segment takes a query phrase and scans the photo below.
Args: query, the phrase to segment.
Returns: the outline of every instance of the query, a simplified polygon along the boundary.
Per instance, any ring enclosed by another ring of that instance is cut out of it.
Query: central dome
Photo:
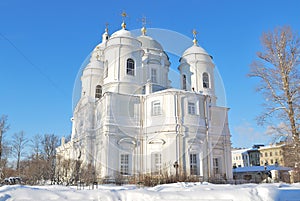
[[[120,29],[122,30],[119,30],[115,32],[112,34],[111,38],[120,37],[133,37],[130,31],[129,31],[125,29]]]
[[[183,57],[188,55],[191,54],[201,54],[205,55],[210,56],[203,48],[197,45],[194,45],[184,51],[183,55],[182,55]]]
[[[142,43],[142,48],[155,49],[163,50],[163,48],[160,43],[157,42],[157,41],[150,37],[145,35],[142,35],[136,38]]]

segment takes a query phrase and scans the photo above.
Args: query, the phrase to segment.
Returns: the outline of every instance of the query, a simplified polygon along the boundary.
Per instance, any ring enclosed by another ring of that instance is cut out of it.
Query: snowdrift
[[[172,184],[166,184],[153,187],[139,187],[132,185],[119,186],[109,185],[99,185],[97,189],[89,190],[87,186],[86,188],[78,191],[76,187],[56,186],[58,185],[46,186],[23,186],[21,185],[5,186],[0,187],[0,201],[20,201],[26,200],[39,201],[41,200],[46,201],[61,200],[59,201],[72,200],[77,200],[120,201],[138,201],[142,200],[149,201],[156,201],[160,200],[165,201],[175,200],[184,201],[190,200],[205,201],[300,201],[300,183],[296,184],[255,184],[233,185],[218,185],[207,183],[174,183]]]

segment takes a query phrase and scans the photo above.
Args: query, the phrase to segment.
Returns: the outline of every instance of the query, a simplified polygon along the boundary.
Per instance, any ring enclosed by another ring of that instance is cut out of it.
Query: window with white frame
[[[95,98],[101,98],[102,96],[102,86],[101,85],[97,85],[96,88],[95,94]]]
[[[152,174],[160,174],[161,168],[161,154],[156,152],[154,153],[152,153],[151,156],[152,172],[151,170]]]
[[[130,58],[128,59],[127,60],[127,75],[131,75],[134,76],[135,74],[134,70],[135,72],[134,60]]]
[[[220,174],[220,158],[213,158],[213,167],[214,175],[219,174]]]
[[[161,114],[161,106],[160,101],[152,101],[152,111],[151,109],[152,116],[162,115]]]
[[[120,174],[123,175],[129,175],[129,154],[121,154],[120,157]]]
[[[188,102],[188,114],[195,115],[196,114],[195,103],[193,102]]]
[[[209,77],[208,73],[204,72],[206,73],[203,73],[202,77],[203,81],[203,88],[209,88]]]
[[[152,83],[157,83],[157,70],[153,68],[151,70],[151,79]]]
[[[198,170],[197,172],[198,167],[197,162],[197,154],[190,154],[190,174],[193,175],[198,175]]]

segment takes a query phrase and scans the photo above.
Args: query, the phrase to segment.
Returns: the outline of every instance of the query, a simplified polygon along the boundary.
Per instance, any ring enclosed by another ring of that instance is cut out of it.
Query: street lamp
[[[173,165],[173,166],[176,170],[176,181],[178,181],[178,168],[179,166],[177,161],[175,161]]]
[[[266,162],[265,161],[264,168],[264,172],[266,179],[266,183],[268,183],[268,178],[267,167],[268,163]]]

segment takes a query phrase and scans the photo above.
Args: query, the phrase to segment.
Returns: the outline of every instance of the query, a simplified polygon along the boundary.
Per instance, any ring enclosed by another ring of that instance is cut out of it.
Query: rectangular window
[[[153,101],[152,104],[152,111],[151,109],[152,116],[156,116],[161,114],[161,110],[160,101]]]
[[[195,113],[196,110],[195,109],[195,103],[191,102],[188,102],[188,114],[195,115],[196,111]]]
[[[161,154],[159,153],[153,153],[151,154],[152,170],[152,174],[160,174],[161,170]]]
[[[272,152],[270,152],[270,156],[272,156]]]
[[[157,83],[157,70],[155,69],[151,69],[151,79],[152,83]]]
[[[120,174],[123,175],[129,175],[129,154],[121,154],[120,163]]]
[[[198,175],[197,166],[198,168],[197,163],[197,154],[190,154],[190,174],[193,175]]]
[[[220,158],[213,158],[213,167],[214,175],[219,174],[220,174]]]

